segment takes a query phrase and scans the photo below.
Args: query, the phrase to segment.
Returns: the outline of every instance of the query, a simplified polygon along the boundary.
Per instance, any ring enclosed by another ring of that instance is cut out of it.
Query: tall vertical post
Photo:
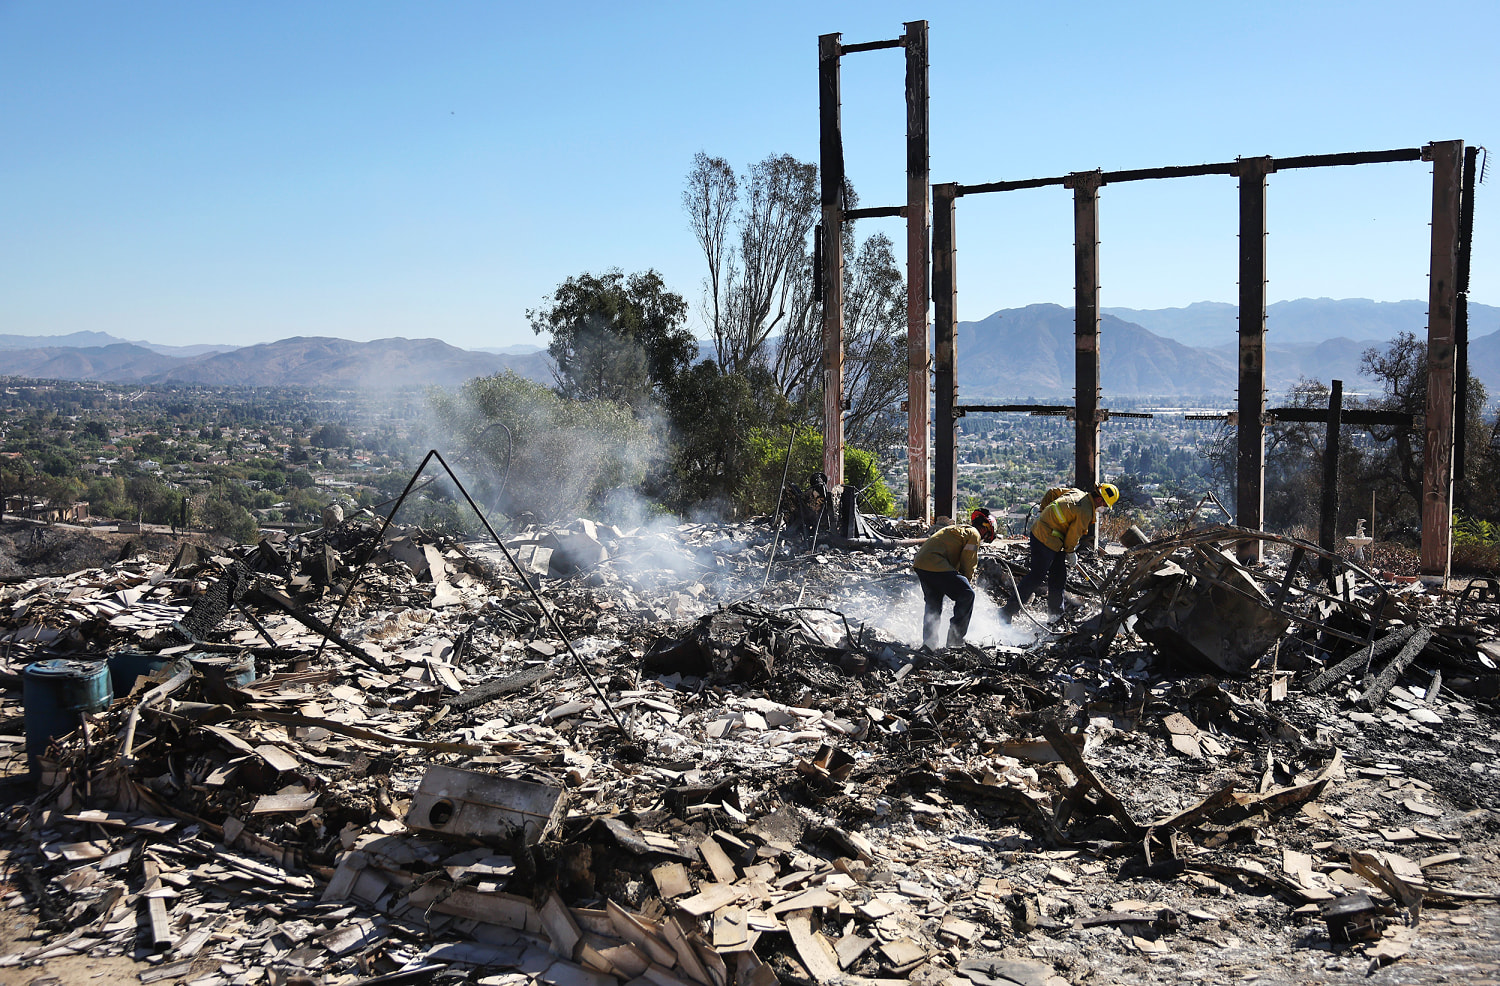
[[[1456,318],[1463,145],[1462,140],[1432,142],[1423,149],[1423,157],[1433,163],[1433,184],[1427,352],[1428,378],[1423,470],[1422,535],[1420,553],[1420,573],[1424,581],[1443,583],[1449,574],[1451,558],[1451,513],[1455,406]]]
[[[1100,378],[1100,299],[1098,257],[1098,195],[1102,180],[1102,171],[1076,173],[1069,176],[1065,184],[1074,192],[1075,246],[1075,485],[1081,489],[1090,489],[1098,482]]]
[[[1468,433],[1469,370],[1468,365],[1468,295],[1470,284],[1473,226],[1478,147],[1470,146],[1465,149],[1464,158],[1460,210],[1459,246],[1456,277],[1455,336],[1455,374],[1456,380],[1453,477],[1455,485],[1462,484],[1465,478],[1466,437]]]
[[[1238,526],[1261,531],[1263,527],[1266,296],[1266,176],[1275,168],[1271,157],[1238,159],[1240,209],[1238,314],[1239,354],[1237,421],[1236,520]],[[1262,560],[1262,541],[1253,538],[1239,547],[1240,560],[1252,563]]]
[[[957,468],[955,408],[957,393],[955,372],[956,362],[956,299],[954,221],[958,185],[951,183],[932,185],[933,222],[932,227],[932,277],[934,316],[934,425],[935,437],[933,507],[935,516],[954,517],[957,497]]]
[[[1319,546],[1331,554],[1335,550],[1338,521],[1338,488],[1341,445],[1342,381],[1335,379],[1331,383],[1326,430],[1322,481],[1319,535]],[[1324,579],[1329,578],[1333,572],[1332,558],[1326,555],[1319,561],[1319,572]]]
[[[819,36],[819,96],[821,201],[823,237],[822,250],[822,314],[824,397],[824,446],[823,469],[831,485],[841,485],[843,481],[844,420],[843,415],[843,266],[842,236],[845,174],[841,133],[840,33]]]
[[[930,223],[929,200],[930,161],[929,150],[929,93],[928,24],[925,20],[905,23],[907,126],[907,222],[908,366],[908,467],[907,518],[929,520],[929,422],[928,257]]]

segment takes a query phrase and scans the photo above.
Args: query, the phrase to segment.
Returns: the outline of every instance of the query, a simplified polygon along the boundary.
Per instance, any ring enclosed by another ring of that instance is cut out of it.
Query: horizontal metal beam
[[[1067,180],[1066,175],[1060,177],[1003,181],[974,185],[956,185],[956,195],[974,194],[1052,186],[1063,186]]]
[[[1271,159],[1270,171],[1421,160],[1422,148],[1402,148],[1390,150],[1295,156]],[[1103,184],[1159,179],[1213,175],[1233,176],[1240,174],[1240,161],[1101,172],[1100,179]],[[1016,190],[1067,184],[1071,176],[993,182],[981,184],[957,186],[959,195]]]
[[[841,55],[873,50],[905,47],[905,38],[899,38],[891,40],[868,42],[839,46],[839,54]]]
[[[1238,161],[1197,165],[1173,166],[1143,169],[1133,169],[1102,173],[1103,183],[1120,183],[1133,181],[1214,175],[1236,175],[1238,171]]]
[[[1057,406],[1026,404],[996,405],[976,405],[966,404],[954,406],[955,412],[1015,412],[1037,414],[1055,414],[1066,413],[1074,409],[1070,406],[1057,405]]]
[[[888,207],[877,207],[846,209],[843,213],[844,219],[850,221],[865,218],[898,217],[905,217],[908,209],[904,206],[890,206]]]
[[[1297,156],[1273,159],[1276,170],[1337,166],[1347,166],[1371,163],[1386,163],[1421,160],[1422,148],[1404,148],[1392,150]]]
[[[1341,411],[1340,418],[1342,424],[1372,426],[1384,426],[1410,429],[1414,427],[1414,415],[1402,412],[1349,409]],[[1330,417],[1328,409],[1288,407],[1270,409],[1267,414],[1276,422],[1299,423],[1326,423]]]

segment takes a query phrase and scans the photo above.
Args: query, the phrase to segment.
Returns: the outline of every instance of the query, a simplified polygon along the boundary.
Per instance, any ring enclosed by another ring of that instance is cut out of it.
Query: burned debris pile
[[[1102,555],[1072,587],[1081,605],[1068,618],[1002,626],[982,605],[965,647],[918,652],[920,600],[909,572],[914,532],[820,520],[826,489],[802,493],[791,538],[762,521],[630,531],[585,521],[473,543],[351,517],[304,536],[160,563],[146,558],[0,588],[12,792],[4,842],[13,908],[33,913],[36,929],[0,965],[40,966],[67,956],[134,956],[140,981],[201,984],[475,982],[579,986],[752,986],[904,980],[985,986],[1246,978],[1360,977],[1393,961],[1457,966],[1479,955],[1464,928],[1495,928],[1498,597],[1487,584],[1452,594],[1394,581],[1296,541],[1229,528],[1201,529]],[[987,590],[1002,601],[1025,546],[986,547]],[[1266,563],[1241,563],[1248,538],[1263,541]]]

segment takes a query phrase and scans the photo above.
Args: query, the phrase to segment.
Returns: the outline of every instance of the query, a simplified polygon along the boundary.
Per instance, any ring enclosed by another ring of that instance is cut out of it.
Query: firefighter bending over
[[[972,583],[977,564],[979,544],[995,541],[995,531],[988,509],[979,508],[971,512],[970,522],[949,525],[932,534],[917,551],[913,564],[924,596],[923,646],[931,651],[938,648],[938,630],[944,598],[952,599],[954,604],[947,643],[949,647],[963,647],[976,596]]]

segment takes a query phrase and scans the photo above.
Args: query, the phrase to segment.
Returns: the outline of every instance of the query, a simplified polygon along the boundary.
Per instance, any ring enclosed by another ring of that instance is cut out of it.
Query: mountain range
[[[118,340],[105,345],[69,346],[58,342],[72,337],[35,338],[35,342],[50,343],[33,349],[0,348],[0,374],[46,379],[91,380],[121,383],[223,386],[285,386],[350,389],[410,386],[455,386],[472,377],[489,375],[510,369],[523,376],[550,384],[554,380],[546,352],[502,355],[461,349],[435,339],[410,340],[398,338],[361,342],[322,337],[298,337],[188,357],[171,356]]]
[[[456,385],[469,378],[509,370],[546,384],[554,381],[547,352],[526,345],[483,351],[460,349],[436,339],[386,339],[363,343],[324,337],[298,337],[246,347],[204,346],[174,347],[125,341],[97,331],[50,337],[0,335],[0,374],[41,379],[95,380],[120,383],[335,388]],[[1101,316],[1102,384],[1106,397],[1232,397],[1236,386],[1237,308],[1231,304],[1201,302],[1183,308],[1148,310],[1109,308]],[[1365,349],[1382,346],[1402,330],[1425,336],[1426,302],[1375,302],[1362,299],[1301,299],[1268,306],[1267,384],[1274,401],[1301,377],[1344,380],[1346,392],[1373,389],[1376,382],[1360,378],[1359,363]],[[998,311],[979,321],[959,322],[955,341],[961,401],[1072,398],[1074,369],[1073,310],[1051,303]],[[1492,393],[1500,393],[1500,308],[1471,304],[1470,368]],[[700,344],[700,355],[711,356],[711,344]]]

